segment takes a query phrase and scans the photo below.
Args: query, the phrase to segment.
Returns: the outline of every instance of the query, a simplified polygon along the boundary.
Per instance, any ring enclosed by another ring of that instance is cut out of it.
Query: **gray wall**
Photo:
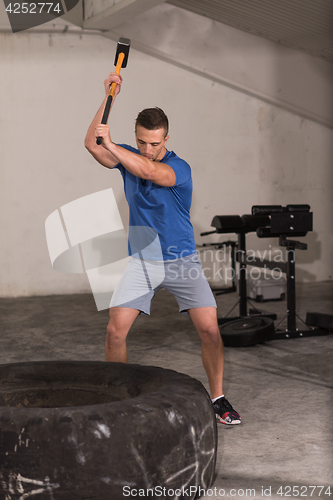
[[[246,90],[205,73],[206,50],[217,51],[217,42],[221,33],[217,29],[211,47],[203,45],[196,62],[201,71],[160,59],[141,50],[131,49],[129,65],[123,70],[124,84],[110,118],[113,141],[134,144],[134,118],[143,107],[158,105],[166,110],[171,123],[170,137],[168,146],[189,162],[193,170],[194,188],[192,218],[197,243],[218,240],[213,236],[205,239],[200,237],[200,232],[209,230],[212,217],[217,214],[249,214],[253,204],[309,203],[314,213],[314,231],[301,240],[309,244],[307,252],[297,251],[297,280],[313,281],[333,279],[332,253],[333,247],[332,224],[333,205],[332,184],[332,129],[314,120]],[[86,276],[61,274],[52,269],[46,245],[44,223],[49,214],[63,205],[78,198],[110,187],[114,190],[124,225],[127,226],[127,210],[120,173],[110,171],[97,164],[83,146],[84,136],[91,120],[103,99],[103,80],[112,69],[116,43],[100,36],[73,30],[66,33],[40,33],[36,31],[17,33],[0,33],[0,53],[1,115],[0,128],[1,200],[0,223],[1,231],[0,296],[10,296],[80,292],[90,290]],[[273,43],[243,33],[236,49],[232,39],[237,30],[223,26],[223,51],[228,55],[228,39],[236,67],[243,67],[248,81],[253,81],[266,64],[275,73],[274,78],[288,79],[284,68],[280,76],[276,47]],[[320,88],[328,89],[331,83],[327,64],[300,53],[300,65],[306,63],[309,78],[313,66],[313,89],[318,81],[318,65],[322,67]],[[279,249],[277,240],[261,240],[250,234],[247,247],[258,250]],[[167,52],[170,45],[184,45],[180,36],[169,25],[170,38],[159,36],[159,50]],[[258,48],[261,44],[266,58],[254,57],[251,66],[244,47],[255,39]],[[284,49],[285,58],[297,58],[297,53]],[[119,34],[131,38],[129,25],[128,30]],[[198,37],[198,26],[190,36]],[[222,242],[230,235],[217,237]]]

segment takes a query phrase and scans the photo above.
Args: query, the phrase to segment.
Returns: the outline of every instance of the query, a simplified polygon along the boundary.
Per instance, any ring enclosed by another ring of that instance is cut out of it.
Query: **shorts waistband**
[[[157,260],[148,260],[142,259],[138,257],[132,256],[129,258],[138,261],[142,260],[153,264],[157,264],[161,265],[162,263],[167,264],[175,263],[173,264],[190,261],[195,261],[199,260],[198,254],[196,251],[195,253],[178,258],[174,259],[170,259],[161,261]]]

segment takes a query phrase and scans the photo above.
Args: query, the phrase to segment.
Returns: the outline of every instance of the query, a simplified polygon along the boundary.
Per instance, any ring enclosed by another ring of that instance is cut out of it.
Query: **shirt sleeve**
[[[186,161],[182,159],[177,156],[173,156],[175,157],[170,157],[165,160],[165,163],[171,167],[174,171],[176,175],[176,182],[175,186],[178,186],[190,181],[191,179],[191,169],[189,165]]]

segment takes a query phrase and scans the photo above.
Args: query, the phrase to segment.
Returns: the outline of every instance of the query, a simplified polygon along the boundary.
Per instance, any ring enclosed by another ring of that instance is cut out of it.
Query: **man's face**
[[[165,145],[169,137],[170,136],[165,136],[165,130],[162,128],[154,130],[149,130],[139,125],[138,125],[135,132],[137,145],[141,155],[153,161],[160,161],[164,157],[166,150]]]

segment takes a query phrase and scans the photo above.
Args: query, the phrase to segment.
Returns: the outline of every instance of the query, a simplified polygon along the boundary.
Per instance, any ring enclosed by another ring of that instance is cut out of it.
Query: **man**
[[[130,220],[129,227],[144,226],[151,228],[157,232],[162,250],[165,276],[160,285],[147,291],[147,286],[142,292],[138,271],[138,259],[132,258],[126,271],[112,297],[105,347],[106,361],[127,362],[126,338],[129,330],[139,313],[150,314],[150,305],[155,292],[164,287],[176,297],[180,311],[188,313],[201,339],[203,364],[208,377],[213,406],[218,421],[225,424],[240,424],[241,418],[224,396],[222,386],[224,359],[224,349],[217,322],[216,301],[205,277],[196,253],[193,230],[190,220],[190,209],[192,194],[192,183],[190,166],[176,155],[165,148],[168,138],[168,119],[162,110],[158,108],[145,109],[138,115],[135,126],[135,135],[138,150],[126,145],[118,145],[112,142],[108,125],[102,125],[101,121],[106,101],[112,82],[117,83],[113,103],[121,88],[122,78],[113,72],[104,82],[106,94],[105,100],[89,127],[84,145],[97,161],[106,167],[119,169],[123,177],[125,194],[129,205]],[[102,137],[102,145],[96,145],[96,137]],[[119,297],[127,297],[123,304]]]

